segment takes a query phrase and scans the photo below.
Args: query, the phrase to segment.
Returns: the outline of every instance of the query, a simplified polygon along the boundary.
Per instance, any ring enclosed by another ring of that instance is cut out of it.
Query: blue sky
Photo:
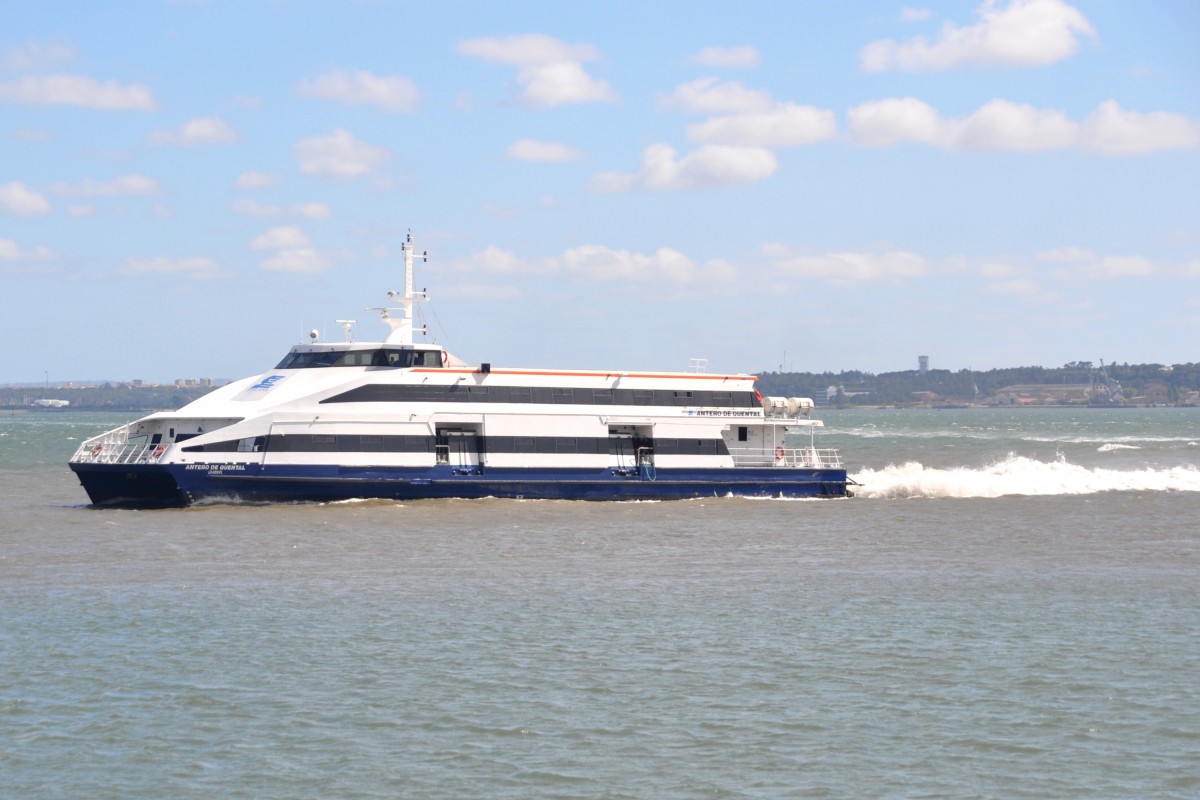
[[[408,229],[431,258],[416,274],[434,300],[424,311],[437,341],[471,363],[567,368],[686,369],[691,357],[707,358],[710,371],[905,370],[929,354],[932,367],[956,370],[1088,361],[1182,363],[1200,359],[1200,3],[1107,0],[904,3],[769,2],[160,2],[11,4],[0,39],[0,312],[11,346],[0,361],[0,382],[241,377],[267,370],[312,327],[339,340],[338,319],[357,319],[357,340],[380,339],[386,329],[369,311],[401,283],[401,245]]]

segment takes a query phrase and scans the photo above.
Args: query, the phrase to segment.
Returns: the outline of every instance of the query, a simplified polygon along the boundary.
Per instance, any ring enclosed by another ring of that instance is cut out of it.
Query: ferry
[[[754,389],[755,375],[710,374],[699,368],[681,372],[507,368],[464,362],[428,339],[427,327],[414,325],[414,303],[429,300],[426,290],[413,290],[414,249],[411,233],[404,244],[404,289],[387,293],[392,307],[376,308],[389,331],[381,342],[354,342],[350,320],[339,320],[347,331],[344,342],[322,342],[314,329],[308,341],[294,346],[274,369],[223,386],[174,412],[155,413],[83,441],[69,462],[94,507],[158,508],[205,503],[331,502],[355,499],[507,498],[609,500],[656,500],[722,496],[795,497],[847,497],[849,480],[837,450],[816,447],[812,400],[806,398],[764,397]]]

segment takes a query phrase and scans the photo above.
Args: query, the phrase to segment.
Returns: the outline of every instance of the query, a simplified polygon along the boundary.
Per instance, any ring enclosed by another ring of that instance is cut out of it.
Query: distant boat
[[[728,495],[774,497],[844,497],[849,481],[837,450],[816,448],[813,433],[823,422],[809,418],[814,403],[806,398],[761,397],[748,374],[495,368],[490,364],[468,365],[436,344],[413,342],[413,303],[428,296],[414,291],[411,235],[404,245],[404,291],[387,293],[401,307],[377,309],[391,332],[382,342],[353,343],[348,320],[345,343],[310,342],[294,346],[274,369],[219,388],[174,412],[156,413],[84,441],[69,462],[94,506],[182,506],[199,501],[224,499],[254,502],[493,497],[609,500],[670,499]],[[788,436],[807,433],[800,444]]]

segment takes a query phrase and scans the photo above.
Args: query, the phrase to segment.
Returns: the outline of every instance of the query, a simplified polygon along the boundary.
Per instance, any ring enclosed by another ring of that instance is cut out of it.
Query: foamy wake
[[[1067,463],[1063,458],[1048,463],[1017,456],[1010,456],[1004,460],[982,468],[928,468],[917,462],[889,466],[880,470],[865,469],[850,476],[863,485],[855,490],[856,495],[869,498],[948,497],[997,497],[1007,495],[1051,495],[1088,494],[1110,491],[1200,491],[1200,470],[1192,466],[1159,469],[1123,470],[1088,468]]]

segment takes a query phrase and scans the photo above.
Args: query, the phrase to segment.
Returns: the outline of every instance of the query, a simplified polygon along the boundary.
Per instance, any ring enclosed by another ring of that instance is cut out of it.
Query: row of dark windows
[[[333,367],[381,367],[400,368],[423,367],[443,367],[441,352],[434,350],[419,350],[392,348],[371,350],[325,350],[310,352],[289,352],[275,369],[291,369]]]
[[[326,399],[321,403],[368,402],[436,402],[568,404],[576,405],[675,406],[754,408],[760,405],[753,392],[736,392],[716,390],[608,389],[557,387],[484,386],[473,384],[433,385],[424,384],[414,385],[368,384]]]
[[[450,440],[418,435],[296,434],[264,436],[183,447],[184,452],[228,453],[269,451],[274,452],[342,452],[434,453],[436,445],[447,445],[452,440],[454,449],[509,454],[525,453],[548,454],[560,453],[633,455],[636,448],[630,437],[526,437],[522,436],[454,437]],[[658,454],[708,455],[728,455],[723,439],[654,439],[651,447]],[[650,440],[637,440],[636,446],[650,446]]]

